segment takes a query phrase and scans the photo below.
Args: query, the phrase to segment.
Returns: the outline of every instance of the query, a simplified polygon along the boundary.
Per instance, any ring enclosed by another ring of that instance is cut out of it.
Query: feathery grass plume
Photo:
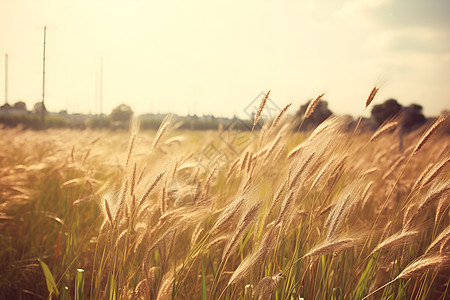
[[[252,127],[252,131],[253,131],[255,127],[258,122],[262,112],[264,108],[268,98],[271,91],[269,90],[262,100],[260,104],[259,108],[255,116],[253,125]]]
[[[412,155],[416,154],[423,146],[427,141],[438,129],[448,118],[449,113],[444,113],[439,116],[439,117],[427,131],[421,138],[414,149],[412,153]]]
[[[241,220],[234,233],[225,247],[223,253],[222,257],[222,261],[226,261],[231,253],[238,245],[240,241],[244,235],[251,227],[256,219],[257,219],[261,203],[258,203],[250,208]]]
[[[448,225],[434,240],[427,248],[424,254],[427,254],[434,251],[439,245],[440,247],[439,252],[442,252],[443,249],[450,239],[450,225]]]
[[[329,205],[323,209],[322,209],[318,215],[319,216],[325,215],[326,214],[332,210],[330,209],[333,209],[335,205],[333,204],[331,204]]]
[[[231,176],[233,172],[239,163],[240,162],[240,158],[238,157],[233,163],[229,169],[229,170],[225,178],[226,178],[225,182],[228,183],[229,183],[229,182],[231,178]]]
[[[330,170],[330,166],[336,161],[333,159],[329,159],[329,160],[323,168],[321,169],[311,185],[310,189],[309,190],[311,191],[320,184],[325,176],[325,173]]]
[[[372,295],[385,288],[385,287],[399,279],[403,278],[403,279],[415,277],[423,275],[424,271],[432,269],[438,269],[443,267],[448,268],[450,261],[450,257],[447,253],[446,255],[440,254],[436,254],[432,255],[423,255],[411,263],[404,269],[402,271],[397,277],[380,287],[370,293],[360,300],[364,300],[368,298]]]
[[[218,166],[216,165],[213,170],[212,170],[207,178],[207,180],[205,182],[205,186],[209,186],[212,180],[213,176],[218,168]]]
[[[166,189],[167,184],[167,182],[163,187],[161,192],[160,209],[161,215],[164,215],[166,210],[165,209],[165,202],[167,195],[167,187]]]
[[[250,173],[250,168],[251,170],[253,160],[253,156],[251,152],[250,152],[248,157],[247,164],[247,173]]]
[[[133,195],[134,194],[134,190],[136,182],[136,170],[137,166],[135,162],[134,164],[132,174],[130,190],[130,195]]]
[[[291,102],[290,104],[286,105],[278,115],[271,125],[270,129],[272,129],[276,127],[280,121],[283,116],[287,111],[292,104]]]
[[[380,170],[379,169],[378,167],[374,167],[372,168],[371,168],[367,170],[363,173],[362,172],[361,176],[366,176],[374,173]]]
[[[415,182],[411,190],[413,192],[418,189],[421,184],[422,186],[423,179],[424,181],[425,176],[431,169],[433,165],[431,162],[427,167],[421,174],[417,180]]]
[[[343,239],[331,240],[327,239],[323,242],[317,246],[312,249],[301,258],[303,258],[311,256],[317,256],[330,253],[338,253],[344,250],[354,246],[356,245],[356,240],[352,238],[341,238]]]
[[[141,171],[136,182],[136,184],[139,184],[141,181],[144,175],[146,170],[146,166],[144,166]]]
[[[286,144],[287,143],[283,142],[283,145],[282,145],[274,156],[273,162],[277,162],[286,151]]]
[[[312,160],[315,155],[316,152],[312,152],[300,168],[296,173],[291,181],[290,185],[290,189],[294,188],[298,183],[299,181],[299,179],[302,174],[308,166]]]
[[[259,300],[270,300],[273,294],[278,287],[283,277],[283,273],[279,273],[273,276],[267,276],[261,279],[255,287],[253,291],[252,298],[252,299]]]
[[[382,179],[383,181],[387,179],[397,168],[407,157],[406,155],[401,155],[400,158],[395,161],[395,163],[393,163],[387,172],[383,175]]]
[[[375,252],[380,251],[388,247],[390,251],[394,250],[398,248],[411,242],[418,236],[419,232],[414,230],[415,231],[402,231],[392,235],[386,239],[382,242],[378,244],[376,248],[369,254],[369,256],[373,255]]]
[[[123,188],[122,193],[118,207],[115,214],[114,223],[118,223],[119,217],[124,208],[125,204],[125,201],[128,189],[128,187],[129,183],[127,179]]]
[[[398,126],[398,121],[393,121],[385,124],[378,129],[377,130],[372,136],[369,141],[370,143],[384,134],[388,132],[394,128]]]
[[[198,239],[200,235],[203,231],[203,224],[202,222],[198,222],[191,236],[191,239],[190,244],[191,248],[193,248],[197,242]]]
[[[164,118],[155,136],[154,141],[152,146],[152,150],[156,148],[163,137],[165,135],[173,128],[178,126],[175,122],[175,117],[171,115],[169,115]]]
[[[318,135],[322,134],[325,130],[330,129],[330,130],[335,128],[342,121],[342,117],[336,116],[331,116],[321,123],[315,128],[311,134],[308,139],[309,142],[315,139]]]
[[[132,152],[133,151],[136,137],[136,132],[137,131],[133,130],[132,135],[130,141],[130,145],[128,151],[127,158],[125,166],[125,169],[127,169],[131,156]]]
[[[284,220],[287,218],[289,209],[290,208],[292,203],[293,203],[294,197],[294,191],[290,190],[288,194],[285,197],[282,203],[281,204],[279,212],[277,218],[275,222],[276,224],[280,224],[282,220]]]
[[[348,194],[334,206],[327,219],[324,227],[328,227],[327,238],[328,239],[329,239],[336,233],[337,229],[343,220],[350,206],[351,194]]]
[[[274,141],[267,152],[267,153],[264,159],[263,163],[265,163],[269,158],[276,148],[278,144],[279,144],[281,139],[281,135],[279,134],[278,134]]]
[[[435,224],[437,224],[444,212],[449,208],[450,202],[450,197],[444,198],[443,196],[439,201],[436,209],[435,222]]]
[[[440,199],[442,197],[448,197],[450,194],[450,184],[446,184],[448,185],[443,186],[438,189],[431,192],[422,202],[419,206],[417,210],[416,215],[418,214],[424,209],[430,205],[435,201]]]
[[[306,144],[304,143],[302,143],[300,144],[290,151],[288,155],[288,159],[291,159],[295,156],[304,148]]]
[[[364,191],[363,190],[362,199],[363,199],[367,196],[369,191],[373,185],[374,182],[372,181],[370,181],[367,185]]]
[[[195,194],[193,199],[193,203],[196,204],[198,199],[199,199],[201,194],[202,194],[202,181],[198,181],[195,191]]]
[[[251,269],[259,263],[264,260],[266,253],[266,252],[257,251],[251,255],[247,255],[239,265],[234,271],[229,280],[227,286],[229,286],[232,284],[236,284],[240,282],[245,279],[246,276],[250,273]]]
[[[314,111],[318,103],[325,94],[326,93],[322,93],[316,98],[312,101],[310,102],[305,112],[305,119],[310,117],[311,115]]]
[[[139,202],[139,207],[142,205],[147,198],[151,192],[156,186],[159,183],[166,171],[165,170],[163,171],[157,175],[151,184],[142,197]]]
[[[260,245],[257,250],[250,255],[247,255],[237,268],[235,270],[231,276],[228,282],[227,286],[232,284],[236,284],[243,280],[255,266],[258,266],[264,262],[276,246],[277,244],[278,236],[281,231],[281,224],[271,227],[265,234]]]
[[[372,90],[367,100],[366,99],[366,103],[365,108],[367,108],[371,103],[379,90],[379,88],[375,86]]]
[[[105,208],[107,215],[109,221],[111,226],[113,226],[113,220],[110,208],[107,200],[105,198],[104,202],[105,204]]]
[[[216,222],[211,230],[211,233],[213,233],[223,225],[234,218],[235,216],[239,214],[245,200],[245,196],[240,196],[230,203],[227,207],[220,215],[216,221]]]
[[[193,178],[192,183],[193,184],[195,184],[198,178],[198,175],[200,171],[200,167],[199,166],[196,170],[196,172]]]
[[[201,199],[206,199],[208,197],[208,193],[210,188],[210,186],[213,176],[216,171],[218,167],[217,165],[216,165],[209,175],[205,183],[204,188],[204,192],[202,194]]]
[[[438,254],[427,256],[422,255],[419,259],[412,263],[407,266],[396,278],[409,278],[417,276],[421,276],[425,270],[436,268],[444,267],[448,267],[448,263],[450,262],[450,257],[447,252],[447,254]]]
[[[287,185],[288,181],[288,179],[286,179],[283,184],[282,184],[278,190],[276,195],[271,203],[270,209],[268,210],[269,214],[274,209],[281,198],[282,195]]]
[[[347,155],[349,154],[344,154],[341,158],[340,160],[335,166],[329,177],[329,179],[328,181],[332,180],[338,176],[341,172],[342,171],[344,166],[347,162],[349,156]]]
[[[434,170],[430,174],[424,181],[424,183],[420,186],[425,186],[435,179],[443,170],[446,166],[450,160],[450,157],[447,157],[442,163],[436,166]]]
[[[242,162],[241,167],[241,171],[243,171],[245,169],[246,165],[247,159],[249,159],[250,152],[248,151],[247,151]]]
[[[417,204],[415,203],[411,203],[406,209],[403,216],[402,228],[403,231],[407,231],[410,230],[412,224],[413,218],[413,217],[417,211]]]
[[[373,181],[370,181],[363,193],[361,205],[361,209],[364,209],[365,205],[366,207],[367,202],[370,198],[372,194],[371,188],[373,184]]]

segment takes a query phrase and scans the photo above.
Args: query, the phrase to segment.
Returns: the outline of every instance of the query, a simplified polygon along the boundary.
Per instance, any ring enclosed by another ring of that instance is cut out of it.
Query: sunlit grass
[[[410,146],[401,153],[396,135],[387,133],[370,142],[371,135],[363,133],[352,134],[346,118],[333,117],[310,135],[297,133],[288,124],[293,123],[285,117],[274,129],[269,124],[260,131],[243,133],[244,145],[230,144],[215,131],[201,132],[178,131],[169,123],[162,132],[145,132],[137,133],[55,130],[37,132],[3,129],[0,144],[0,259],[2,274],[0,281],[0,298],[55,297],[59,299],[199,299],[261,299],[360,299],[384,285],[389,283],[374,295],[374,299],[445,299],[447,295],[449,262],[449,141],[444,129],[434,130],[414,156],[413,151],[426,133],[424,128],[406,137],[405,144]],[[218,154],[227,154],[227,160],[212,164],[211,142]]]

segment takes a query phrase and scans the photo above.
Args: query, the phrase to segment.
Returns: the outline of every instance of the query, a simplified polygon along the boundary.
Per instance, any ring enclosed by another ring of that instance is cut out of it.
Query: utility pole
[[[99,89],[99,93],[100,111],[100,115],[104,114],[103,113],[102,107],[103,101],[103,57],[101,57],[100,64],[100,78]]]
[[[5,54],[5,105],[8,104],[8,54]]]
[[[99,81],[98,77],[98,72],[96,72],[95,75],[95,93],[94,110],[94,114],[98,115],[99,114],[98,95],[99,95],[98,90]]]
[[[43,50],[43,73],[42,92],[42,99],[41,112],[41,116],[42,128],[46,127],[45,126],[45,63],[46,43],[46,26],[44,26],[44,31]]]

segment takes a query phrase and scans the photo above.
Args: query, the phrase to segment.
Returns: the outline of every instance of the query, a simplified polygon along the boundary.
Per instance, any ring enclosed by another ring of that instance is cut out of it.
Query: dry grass
[[[405,136],[406,151],[400,152],[396,136],[377,133],[375,139],[368,134],[348,132],[349,120],[343,117],[331,117],[308,136],[295,132],[286,113],[288,105],[274,121],[257,132],[246,133],[249,142],[241,152],[222,165],[198,164],[196,159],[218,132],[198,133],[174,130],[176,121],[168,118],[157,132],[143,132],[126,137],[126,133],[55,131],[33,132],[14,129],[2,130],[0,161],[0,254],[3,273],[0,282],[0,298],[51,297],[63,297],[67,292],[72,298],[80,287],[87,299],[249,299],[252,293],[255,299],[288,299],[301,297],[311,299],[361,299],[373,291],[379,299],[390,299],[395,297],[444,299],[448,297],[449,189],[449,148],[446,117],[441,117],[427,130]],[[228,144],[217,148],[227,154]],[[50,270],[44,273],[43,262]]]

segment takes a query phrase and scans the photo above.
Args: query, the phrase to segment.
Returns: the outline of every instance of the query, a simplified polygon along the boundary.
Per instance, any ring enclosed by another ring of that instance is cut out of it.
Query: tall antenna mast
[[[99,91],[98,84],[99,86],[98,72],[96,72],[95,75],[95,95],[94,110],[94,114],[99,114],[98,95],[99,97],[98,89]]]
[[[8,54],[5,54],[5,104],[8,104]]]
[[[44,26],[44,32],[43,49],[43,74],[42,91],[42,106],[44,106],[45,100],[45,63],[46,45],[46,26]]]
[[[99,93],[100,111],[100,115],[104,114],[103,113],[102,109],[103,99],[103,57],[101,57],[100,66],[100,78],[99,89]]]

